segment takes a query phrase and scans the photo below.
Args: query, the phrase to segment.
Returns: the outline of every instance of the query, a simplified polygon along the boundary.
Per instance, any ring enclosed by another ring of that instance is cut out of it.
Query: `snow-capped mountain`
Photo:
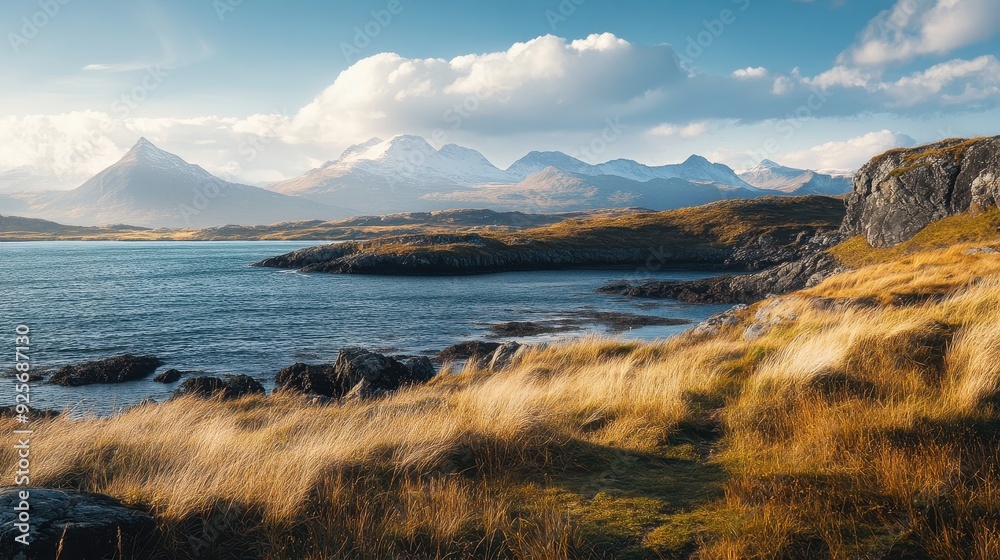
[[[800,195],[813,194],[836,196],[850,192],[852,188],[852,178],[848,175],[830,175],[808,170],[796,169],[782,166],[770,160],[764,160],[759,165],[739,175],[743,180],[757,188],[778,191],[783,193]]]
[[[496,184],[458,191],[426,195],[424,199],[451,208],[502,208],[532,213],[559,212],[608,208],[639,207],[657,210],[665,210],[699,205],[730,198],[753,198],[767,193],[751,187],[747,189],[718,184],[698,183],[675,177],[639,181],[611,174],[593,175],[567,172],[550,166],[513,185]]]
[[[714,188],[703,192],[733,191],[735,195],[755,193],[759,190],[740,179],[728,166],[712,163],[700,156],[691,156],[685,163],[655,167],[624,159],[593,165],[561,152],[531,152],[504,170],[497,168],[478,151],[452,144],[435,149],[422,137],[409,135],[400,135],[384,141],[376,138],[349,148],[338,158],[295,178],[271,184],[268,189],[285,194],[304,196],[364,213],[407,212],[446,209],[449,202],[480,200],[487,205],[491,196],[475,196],[473,191],[515,193],[520,187],[536,193],[543,182],[550,188],[563,183],[567,178],[552,179],[540,182],[533,175],[553,169],[566,174],[609,179],[600,181],[583,181],[589,184],[611,184],[620,179],[628,181],[618,198],[628,198],[627,189],[649,181],[675,179],[682,180],[685,185],[708,185]],[[580,208],[592,208],[582,203]]]
[[[513,164],[507,171],[518,178],[523,179],[548,167],[554,167],[563,171],[591,176],[610,175],[641,182],[657,179],[672,179],[677,178],[696,183],[714,184],[749,190],[755,190],[753,186],[745,182],[730,168],[722,164],[713,163],[701,156],[693,155],[683,163],[660,166],[648,166],[629,159],[617,159],[602,164],[592,165],[560,152],[532,152]]]
[[[50,194],[31,203],[27,214],[73,225],[100,225],[124,223],[149,227],[203,227],[228,224],[254,225],[296,220],[329,218],[343,216],[346,212],[324,207],[308,200],[286,196],[255,187],[227,182],[212,175],[199,166],[188,163],[179,157],[159,149],[142,137],[122,159],[73,190]]]
[[[347,149],[340,158],[308,172],[303,176],[271,184],[269,190],[289,194],[324,194],[336,191],[345,196],[344,187],[353,184],[364,184],[374,188],[390,188],[396,186],[404,186],[409,189],[420,189],[430,187],[464,186],[495,182],[509,182],[508,174],[492,165],[482,154],[474,150],[451,144],[436,150],[422,136],[400,135],[384,141],[375,138]]]
[[[597,167],[561,152],[546,152],[532,151],[514,163],[507,169],[507,173],[514,178],[515,182],[523,180],[534,174],[551,167],[567,172],[588,175],[598,175],[602,174]]]

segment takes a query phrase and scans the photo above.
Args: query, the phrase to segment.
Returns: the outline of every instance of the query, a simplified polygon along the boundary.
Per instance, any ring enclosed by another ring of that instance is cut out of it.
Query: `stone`
[[[492,357],[493,353],[500,347],[500,343],[480,341],[468,341],[450,347],[439,353],[437,360],[441,363],[462,361],[464,360],[481,367],[486,365]]]
[[[410,373],[410,377],[413,382],[421,383],[426,382],[433,378],[437,373],[436,369],[431,361],[428,357],[414,357],[406,360],[404,363]]]
[[[507,342],[496,349],[487,366],[491,371],[501,371],[510,367],[515,364],[527,347],[516,342]]]
[[[174,383],[180,380],[182,376],[182,372],[176,369],[169,369],[156,375],[153,379],[154,382],[165,383],[165,384]]]
[[[164,364],[161,360],[153,356],[138,356],[126,354],[110,358],[63,367],[49,378],[48,383],[66,386],[79,386],[93,384],[102,384],[119,383],[146,378],[154,373],[156,369]]]
[[[281,390],[331,398],[337,396],[334,388],[333,373],[333,366],[327,365],[311,365],[303,363],[297,363],[279,371],[276,377],[276,386]]]
[[[220,394],[221,398],[225,400],[231,400],[253,395],[263,395],[266,391],[262,384],[252,377],[245,375],[238,375],[225,381]]]
[[[145,557],[149,550],[142,550],[153,540],[152,536],[155,529],[154,519],[146,513],[126,507],[111,497],[69,490],[38,488],[11,487],[0,489],[0,558],[15,560],[51,560],[57,557],[76,560],[102,560],[119,557],[119,550],[126,550],[134,557]],[[28,492],[29,515],[31,528],[30,545],[24,546],[13,539],[21,534],[16,525],[19,513],[16,509],[21,502],[20,492]]]
[[[216,377],[201,376],[186,379],[174,393],[175,398],[182,396],[195,396],[203,398],[210,398],[214,396],[224,388],[225,382],[221,379]]]
[[[412,368],[394,358],[360,348],[348,348],[340,350],[333,372],[334,389],[337,397],[342,397],[351,393],[352,397],[369,398],[393,392],[408,385],[425,382],[431,378],[424,362],[414,364]]]

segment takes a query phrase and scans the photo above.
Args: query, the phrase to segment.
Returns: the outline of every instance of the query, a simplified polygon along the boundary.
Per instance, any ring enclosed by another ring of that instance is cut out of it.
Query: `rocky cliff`
[[[952,139],[917,148],[892,150],[875,158],[859,170],[854,180],[854,191],[847,198],[847,214],[841,230],[848,235],[863,235],[873,247],[888,247],[906,241],[930,223],[952,215],[995,207],[1000,197],[1000,136],[967,140]]]

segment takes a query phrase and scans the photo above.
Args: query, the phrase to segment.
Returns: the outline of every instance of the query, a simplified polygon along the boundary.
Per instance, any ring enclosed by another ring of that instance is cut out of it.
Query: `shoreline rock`
[[[208,376],[195,377],[186,379],[174,393],[173,398],[177,398],[185,396],[192,396],[206,399],[217,398],[224,400],[233,400],[252,395],[262,395],[266,393],[262,384],[252,377],[245,375],[239,375],[226,379]]]
[[[138,356],[127,354],[100,360],[62,367],[49,378],[46,383],[72,387],[93,384],[111,384],[137,380],[145,378],[153,374],[164,362],[155,356]]]
[[[0,490],[0,557],[7,559],[40,560],[51,560],[61,553],[61,558],[80,560],[101,560],[118,557],[118,552],[123,549],[132,553],[141,552],[152,540],[156,525],[153,517],[144,512],[129,508],[109,496],[75,491],[45,488],[8,487]],[[21,533],[14,527],[19,512],[14,509],[21,501],[20,492],[29,492],[30,517],[32,530],[28,547],[16,542],[14,538]]]

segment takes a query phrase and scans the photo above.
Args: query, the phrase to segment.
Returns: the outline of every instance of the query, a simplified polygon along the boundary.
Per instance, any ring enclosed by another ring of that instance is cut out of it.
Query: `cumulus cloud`
[[[449,59],[411,59],[387,52],[362,59],[338,75],[334,82],[301,109],[284,114],[263,114],[244,117],[140,118],[89,111],[47,116],[0,117],[0,172],[20,167],[43,167],[64,178],[84,179],[117,160],[139,136],[229,179],[259,184],[294,176],[335,157],[349,145],[370,138],[406,133],[426,135],[435,145],[459,141],[475,147],[495,146],[506,138],[516,152],[525,142],[510,139],[557,139],[585,144],[611,120],[622,125],[626,135],[647,142],[653,137],[697,138],[717,130],[706,123],[737,122],[741,125],[791,119],[796,130],[810,119],[851,116],[874,111],[894,111],[918,114],[935,111],[997,106],[1000,63],[992,54],[969,61],[955,60],[895,80],[886,80],[879,71],[841,64],[815,77],[803,77],[797,69],[785,74],[753,66],[722,75],[701,74],[684,68],[670,45],[642,46],[605,32],[574,41],[547,35],[496,52],[464,55]]]
[[[665,102],[662,93],[684,82],[686,78],[670,46],[647,47],[634,45],[607,33],[573,41],[549,35],[516,45],[505,51],[443,59],[409,59],[386,53],[363,59],[340,74],[334,83],[296,115],[289,133],[303,140],[318,139],[329,142],[375,135],[389,135],[400,130],[478,128],[495,132],[585,126],[588,115],[597,121],[610,117],[638,114]]]
[[[873,79],[872,75],[859,69],[839,65],[812,78],[805,79],[804,81],[809,84],[824,89],[828,89],[834,87],[858,87],[863,88],[867,87],[871,84]]]
[[[839,60],[841,64],[852,63],[863,66],[877,66],[910,60],[919,56],[948,54],[956,49],[977,43],[991,37],[1000,31],[1000,3],[995,0],[898,0],[894,7],[881,13],[869,23],[857,42],[841,55]]]
[[[780,157],[780,163],[793,167],[821,170],[856,170],[875,156],[893,148],[914,146],[915,142],[913,138],[901,133],[888,130],[881,130],[846,140],[830,142],[804,150],[793,152]]]
[[[891,105],[901,107],[911,106],[932,99],[944,104],[968,104],[994,97],[1000,93],[1000,62],[995,55],[987,55],[971,60],[955,60],[940,64],[882,86],[895,99]]]
[[[694,138],[702,136],[710,131],[710,124],[705,121],[700,121],[684,125],[662,124],[651,129],[650,133],[655,136],[662,136],[666,137],[673,136],[678,136],[684,138]]]
[[[746,67],[748,68],[735,70],[732,74],[734,78],[743,79],[758,79],[767,77],[769,73],[767,69],[763,67]]]

